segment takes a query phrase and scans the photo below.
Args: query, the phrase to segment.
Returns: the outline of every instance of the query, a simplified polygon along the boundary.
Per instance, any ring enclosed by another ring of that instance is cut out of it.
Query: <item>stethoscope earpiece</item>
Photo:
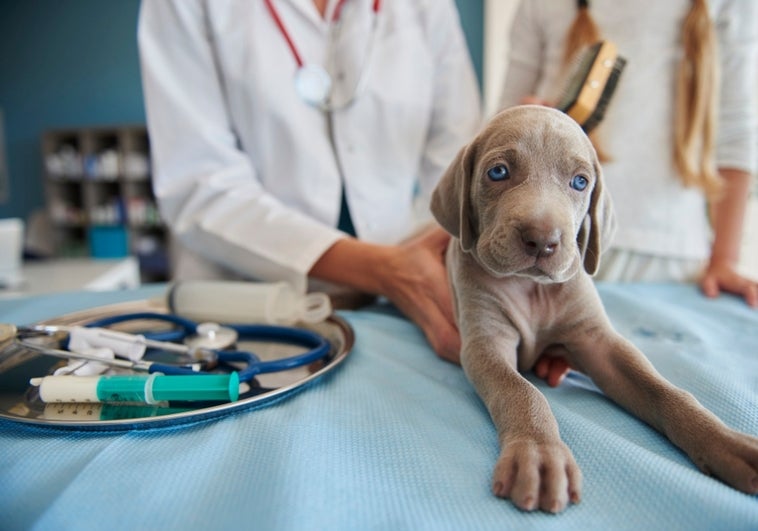
[[[184,339],[184,344],[194,349],[222,350],[230,348],[236,343],[239,335],[235,329],[215,323],[210,322],[198,323],[194,334],[189,336]]]

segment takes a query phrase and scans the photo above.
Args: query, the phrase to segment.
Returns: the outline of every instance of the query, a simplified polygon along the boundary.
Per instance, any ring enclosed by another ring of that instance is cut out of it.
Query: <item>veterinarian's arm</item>
[[[723,197],[711,206],[711,214],[714,231],[714,240],[709,264],[700,284],[706,296],[717,297],[722,290],[742,296],[751,307],[758,307],[758,282],[741,276],[736,269],[739,259],[743,225],[748,200],[750,193],[751,175],[744,171],[733,169],[724,169],[720,171],[725,183]]]
[[[345,285],[366,292],[385,296],[422,329],[432,347],[439,356],[454,363],[459,363],[460,349],[460,339],[452,311],[452,302],[443,255],[451,237],[440,228],[434,227],[399,245],[391,246],[373,244],[351,238],[345,238],[338,241],[315,263],[310,272],[312,276]]]

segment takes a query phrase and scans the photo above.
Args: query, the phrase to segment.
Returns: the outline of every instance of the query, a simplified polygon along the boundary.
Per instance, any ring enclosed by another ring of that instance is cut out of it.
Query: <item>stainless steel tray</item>
[[[342,318],[334,314],[318,325],[298,325],[321,334],[331,343],[330,354],[323,360],[310,365],[276,373],[257,375],[253,389],[241,395],[238,401],[211,405],[184,403],[179,407],[159,407],[147,405],[95,404],[45,404],[38,398],[35,387],[29,385],[30,378],[50,374],[65,361],[16,346],[3,348],[0,352],[0,418],[39,426],[85,430],[110,430],[152,428],[203,421],[242,410],[260,407],[303,388],[316,379],[335,369],[346,359],[354,344],[353,328]],[[113,315],[137,312],[167,312],[165,305],[154,300],[144,300],[105,306],[68,314],[38,324],[74,325]],[[268,342],[240,340],[237,348],[253,350],[263,361],[296,355],[299,347]],[[119,326],[119,330],[134,331],[159,326],[154,323],[132,321]]]

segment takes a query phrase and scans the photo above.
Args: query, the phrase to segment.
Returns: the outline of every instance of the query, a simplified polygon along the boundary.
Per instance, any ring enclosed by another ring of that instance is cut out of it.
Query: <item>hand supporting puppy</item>
[[[344,238],[335,243],[313,266],[310,272],[313,277],[343,285],[368,293],[385,296],[421,328],[436,353],[442,358],[455,363],[460,363],[460,337],[453,317],[451,294],[444,262],[444,254],[451,236],[440,228],[433,225],[399,245],[378,245],[351,238]]]
[[[433,349],[441,358],[454,363],[460,363],[460,338],[453,314],[452,297],[444,261],[444,256],[451,236],[435,224],[396,247],[392,247],[386,259],[381,265],[382,292],[407,316],[421,328]]]
[[[563,351],[554,351],[546,350],[537,361],[533,370],[536,375],[545,381],[551,387],[558,387],[563,381],[571,368],[568,361],[565,356]]]

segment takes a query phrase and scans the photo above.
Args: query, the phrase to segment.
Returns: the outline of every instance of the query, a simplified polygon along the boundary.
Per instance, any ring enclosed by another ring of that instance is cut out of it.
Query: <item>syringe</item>
[[[235,372],[227,374],[165,375],[156,372],[149,375],[120,375],[86,376],[58,375],[31,379],[30,384],[39,387],[39,397],[45,403],[56,402],[76,403],[91,402],[118,402],[154,404],[165,401],[236,401],[239,396],[239,375]]]
[[[63,421],[82,421],[86,422],[106,420],[110,421],[115,420],[142,419],[195,411],[194,407],[163,407],[163,405],[104,403],[65,403],[58,402],[54,403],[46,403],[41,418],[48,420]]]

